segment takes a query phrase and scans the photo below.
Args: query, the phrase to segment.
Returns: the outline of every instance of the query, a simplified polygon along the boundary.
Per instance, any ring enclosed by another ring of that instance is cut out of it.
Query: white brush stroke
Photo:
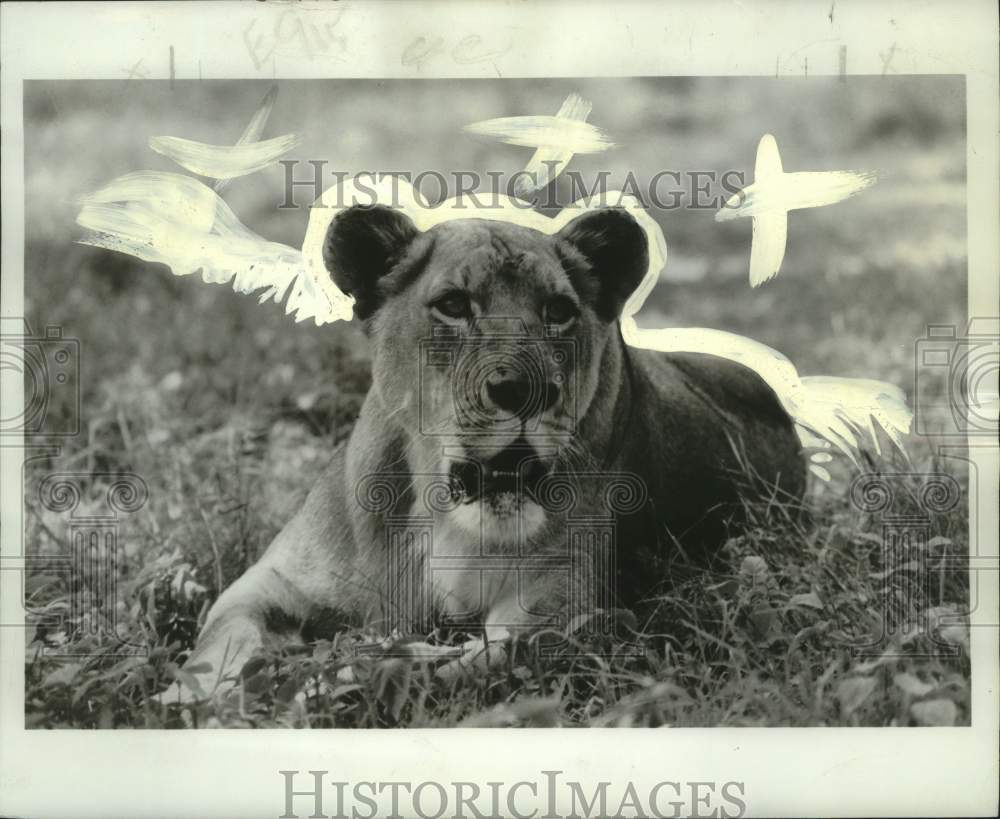
[[[190,172],[206,177],[216,179],[215,191],[221,193],[230,180],[263,170],[300,143],[299,135],[291,133],[267,140],[258,141],[270,116],[278,91],[277,86],[272,86],[264,97],[241,136],[234,145],[214,145],[172,136],[153,136],[148,141],[151,149],[169,158]]]
[[[322,249],[328,227],[337,214],[350,206],[379,203],[400,208],[422,232],[450,220],[471,218],[466,200],[456,196],[431,208],[403,177],[363,176],[329,187],[313,205],[301,251],[262,239],[242,225],[225,202],[201,182],[179,175],[144,172],[124,176],[85,200],[77,222],[94,232],[82,242],[135,255],[146,260],[168,264],[177,276],[200,271],[207,282],[231,283],[239,293],[264,289],[261,299],[278,301],[290,290],[286,310],[299,321],[312,317],[317,325],[351,318],[353,300],[334,286],[323,261]],[[602,199],[628,209],[647,236],[649,262],[645,276],[624,307],[620,323],[623,339],[631,346],[669,352],[701,352],[737,362],[760,374],[794,422],[806,452],[835,447],[854,462],[861,449],[871,446],[879,453],[878,428],[901,450],[912,416],[901,390],[887,383],[862,379],[800,376],[792,363],[781,353],[752,339],[708,328],[639,329],[634,317],[659,279],[667,260],[667,245],[661,229],[636,199],[614,190]],[[521,200],[498,195],[495,207],[480,209],[474,217],[516,224],[552,236],[582,213],[601,207],[593,197],[584,197],[551,218],[525,207]],[[827,481],[830,474],[811,456],[811,471]]]
[[[258,141],[269,118],[278,93],[278,87],[275,85],[270,88],[242,134],[235,144],[239,146]],[[218,179],[212,187],[220,195],[228,186],[231,179]]]
[[[751,287],[757,287],[777,275],[784,257],[787,237],[787,214],[789,210],[830,205],[857,194],[877,181],[874,173],[847,171],[785,173],[775,139],[771,134],[765,134],[759,142],[754,171],[754,183],[730,197],[714,217],[719,222],[752,216],[753,228],[749,276]]]
[[[630,346],[667,352],[690,352],[711,354],[737,362],[756,372],[771,387],[785,410],[796,424],[801,444],[808,450],[817,447],[817,437],[831,444],[855,463],[860,450],[870,447],[880,454],[881,447],[876,427],[905,455],[903,436],[909,432],[912,414],[900,389],[888,383],[871,380],[820,376],[801,377],[792,363],[778,351],[746,337],[708,328],[640,329],[631,316],[622,318],[623,338]],[[828,481],[828,472],[813,469]]]
[[[544,146],[537,149],[529,160],[524,169],[524,175],[518,176],[515,183],[514,194],[520,198],[527,199],[536,192],[545,188],[562,173],[574,156],[574,151],[569,148],[562,149],[552,146]],[[566,97],[555,118],[585,122],[592,109],[591,102],[574,93]]]
[[[237,292],[249,294],[260,290],[259,303],[271,300],[279,304],[287,295],[286,310],[298,322],[312,317],[317,325],[352,316],[352,301],[335,286],[326,272],[314,277],[300,250],[266,240],[249,230],[216,192],[196,179],[178,174],[143,171],[119,177],[100,191],[83,198],[77,223],[92,232],[78,242],[126,253],[150,262],[167,264],[175,275],[186,276],[200,271],[205,282],[231,285]]]
[[[519,198],[527,199],[534,193],[545,188],[563,171],[575,154],[599,153],[615,145],[598,127],[585,123],[593,107],[591,102],[574,93],[566,97],[555,116],[524,116],[493,119],[469,124],[463,128],[465,132],[496,139],[508,144],[536,149],[524,169],[523,175],[517,177],[514,192]]]
[[[172,160],[190,172],[209,178],[227,180],[251,174],[266,168],[299,144],[300,138],[292,132],[272,139],[231,146],[209,144],[172,136],[150,137],[149,147]]]

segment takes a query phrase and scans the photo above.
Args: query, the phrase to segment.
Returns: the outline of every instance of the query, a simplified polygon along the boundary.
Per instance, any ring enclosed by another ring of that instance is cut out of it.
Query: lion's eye
[[[432,303],[432,307],[447,317],[457,319],[470,317],[472,313],[471,303],[469,297],[464,293],[460,291],[451,291],[440,297]]]
[[[544,307],[544,318],[547,324],[563,325],[568,323],[578,316],[579,311],[575,303],[567,297],[562,296],[558,296],[549,300]]]

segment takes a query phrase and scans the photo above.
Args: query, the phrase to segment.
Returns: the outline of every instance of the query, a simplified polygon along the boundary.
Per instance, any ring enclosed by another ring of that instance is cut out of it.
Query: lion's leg
[[[315,614],[336,609],[347,617],[370,607],[374,593],[359,573],[369,566],[358,564],[343,494],[345,468],[342,450],[336,454],[326,473],[316,484],[300,510],[277,536],[260,560],[224,591],[212,607],[193,652],[184,667],[204,697],[221,687],[226,687],[256,650],[267,645],[281,645],[299,637],[291,633]],[[180,698],[194,699],[200,693],[188,690]],[[182,684],[176,688],[191,688]]]
[[[250,569],[223,593],[212,607],[193,652],[184,665],[185,675],[163,697],[163,701],[187,701],[209,696],[218,691],[230,688],[239,672],[253,653],[263,646],[287,642],[288,635],[274,631],[270,624],[280,612],[279,622],[287,622],[293,618],[304,620],[310,611],[308,595],[301,587],[279,571],[266,558]]]

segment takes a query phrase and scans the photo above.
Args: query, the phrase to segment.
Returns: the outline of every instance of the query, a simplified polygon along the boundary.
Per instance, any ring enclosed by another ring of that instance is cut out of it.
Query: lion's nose
[[[551,381],[539,382],[529,378],[510,377],[486,384],[487,394],[491,402],[501,410],[525,420],[540,414],[554,405],[559,397],[559,385]]]

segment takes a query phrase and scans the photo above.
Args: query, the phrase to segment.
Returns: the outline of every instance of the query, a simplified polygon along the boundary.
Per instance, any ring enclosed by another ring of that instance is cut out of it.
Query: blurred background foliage
[[[659,171],[740,172],[750,181],[758,138],[774,133],[787,170],[863,169],[879,172],[878,185],[846,203],[791,214],[787,254],[779,279],[755,291],[746,286],[751,221],[716,224],[713,208],[693,208],[689,177],[682,176],[682,208],[653,211],[668,240],[670,262],[639,319],[646,326],[708,326],[746,334],[784,351],[803,372],[887,378],[912,393],[912,344],[928,323],[963,323],[966,281],[964,82],[961,77],[888,77],[832,78],[675,78],[460,81],[283,81],[265,137],[296,130],[304,141],[288,158],[298,160],[297,179],[309,179],[308,160],[324,160],[332,184],[332,171],[432,171],[517,172],[529,158],[529,150],[462,135],[461,126],[483,118],[555,112],[565,95],[576,91],[594,103],[590,121],[606,130],[619,146],[606,153],[575,157],[570,166],[588,182],[607,170],[611,187],[621,186],[631,171],[643,185]],[[200,357],[234,356],[225,372],[214,376],[254,385],[279,364],[309,372],[349,329],[288,327],[276,305],[258,308],[252,300],[191,279],[173,281],[163,270],[74,244],[76,197],[137,169],[181,170],[146,146],[149,135],[170,134],[217,144],[233,143],[270,84],[251,81],[130,82],[28,82],[25,93],[28,269],[27,315],[85,339],[86,390],[99,386],[103,372],[119,372],[138,360],[154,379],[178,370],[190,378]],[[297,188],[298,209],[278,209],[284,194],[284,170],[278,166],[232,183],[225,196],[245,223],[267,238],[299,246],[307,223],[311,188]],[[120,333],[129,328],[142,329],[124,346]],[[679,186],[663,178],[661,197]],[[568,181],[563,177],[559,197],[568,201]],[[254,361],[248,372],[237,362]]]

